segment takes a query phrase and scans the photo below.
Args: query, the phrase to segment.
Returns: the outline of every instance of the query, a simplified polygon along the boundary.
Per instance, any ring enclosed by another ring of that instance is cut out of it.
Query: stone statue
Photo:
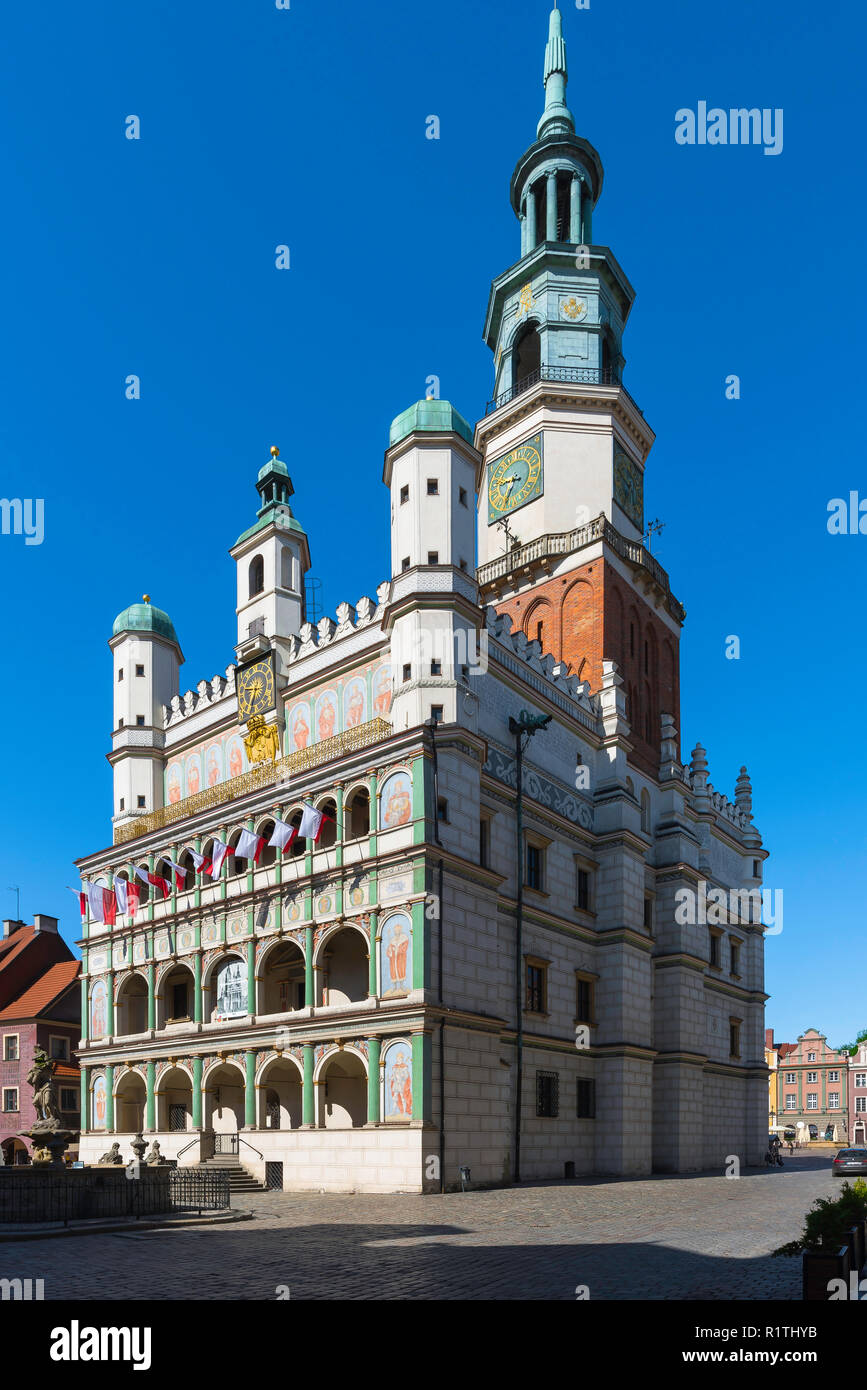
[[[34,1088],[33,1103],[40,1120],[61,1124],[61,1115],[55,1091],[53,1075],[57,1063],[40,1048],[35,1049],[33,1063],[27,1077],[28,1083]]]
[[[161,1154],[159,1141],[153,1140],[151,1148],[146,1155],[144,1161],[147,1166],[158,1166],[165,1165],[169,1162]]]
[[[114,1142],[110,1150],[99,1159],[99,1164],[114,1164],[121,1165],[124,1161],[120,1151],[120,1146],[118,1142]]]

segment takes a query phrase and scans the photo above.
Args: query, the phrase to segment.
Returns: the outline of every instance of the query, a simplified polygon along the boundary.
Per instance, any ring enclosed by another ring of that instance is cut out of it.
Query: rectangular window
[[[827,1080],[831,1083],[838,1083],[840,1078],[839,1077],[839,1071],[829,1071]]]
[[[440,676],[442,673],[441,661],[437,660],[432,660],[430,664],[430,674],[433,676]]]
[[[575,1022],[593,1024],[595,1020],[594,1012],[595,1000],[595,982],[591,977],[576,972],[576,1011]]]
[[[437,819],[441,822],[448,823],[449,818],[448,813],[448,803],[447,799],[443,797],[439,797],[437,803]]]
[[[58,1060],[68,1060],[69,1054],[69,1047],[68,1038],[52,1035],[49,1041],[49,1054],[50,1058]]]
[[[402,572],[408,571],[410,567],[410,557],[404,557],[401,562],[401,568]]]
[[[64,1087],[60,1091],[60,1108],[64,1111],[78,1111],[78,1096],[74,1088]]]
[[[144,677],[145,673],[145,669],[143,664],[136,664],[136,677]]]
[[[144,809],[146,804],[145,797],[141,795],[137,797],[137,807],[140,809]]]
[[[429,551],[427,561],[428,565],[434,566],[439,564],[439,556],[438,551]]]
[[[645,896],[643,908],[643,925],[645,930],[652,935],[653,925],[653,899]]]
[[[3,1039],[3,1061],[17,1061],[19,1058],[19,1038],[17,1034],[6,1034]]]
[[[467,505],[467,492],[465,488],[461,487],[459,490],[459,500],[460,504],[466,507]]]
[[[400,490],[400,504],[402,505],[409,501],[409,485],[403,485]]]
[[[117,679],[119,683],[123,681],[124,677],[124,671],[122,667],[118,669]]]
[[[857,1096],[855,1099],[855,1109],[856,1113],[867,1113],[867,1096]]]
[[[7,1113],[19,1111],[18,1094],[18,1087],[3,1089],[3,1111]]]
[[[541,1014],[546,1012],[546,984],[547,968],[544,964],[528,961],[526,965],[526,979],[525,1008],[528,1012]]]
[[[121,798],[119,805],[119,810],[122,811],[125,809],[125,798]]]
[[[807,1062],[814,1062],[818,1059],[815,1052],[809,1052],[807,1055]]]
[[[867,1072],[860,1072],[862,1073],[855,1072],[855,1087],[867,1087]]]
[[[817,1093],[807,1093],[807,1110],[818,1110],[818,1097]]]
[[[818,1084],[818,1073],[815,1071],[808,1071],[806,1075],[806,1080],[807,1084]]]
[[[411,664],[403,664],[403,681],[406,682],[410,681],[411,677]]]
[[[144,727],[145,723],[145,715],[136,715],[136,725],[139,727]]]
[[[590,875],[588,870],[578,867],[576,873],[576,906],[583,911],[590,911]]]
[[[427,496],[434,496],[438,495],[438,479],[427,478]]]
[[[536,1076],[536,1117],[556,1118],[559,1113],[559,1077],[557,1072],[537,1071]]]
[[[786,1110],[794,1111],[797,1107],[797,1096],[789,1094],[785,1098],[785,1106]]]
[[[753,877],[758,879],[761,875],[761,861],[757,860],[753,860]]]
[[[840,1105],[840,1092],[828,1092],[828,1109],[837,1109]]]
[[[434,724],[441,724],[444,720],[444,706],[440,705],[431,705],[431,719]]]
[[[118,725],[119,729],[124,727],[124,722],[125,722],[123,717],[122,716],[119,720]]]
[[[542,892],[543,876],[543,850],[538,846],[528,842],[526,850],[526,886]]]
[[[740,1020],[731,1019],[730,1022],[730,1057],[735,1058],[740,1058]]]
[[[732,976],[739,977],[740,973],[739,963],[740,949],[740,942],[731,938],[730,943],[730,953],[731,957],[730,972]]]
[[[172,1015],[173,1019],[182,1019],[187,1017],[187,983],[183,982],[174,985],[172,988]]]
[[[795,1072],[786,1072],[785,1075],[785,1084],[796,1084],[797,1077]]]
[[[720,935],[712,931],[710,933],[710,958],[709,963],[711,967],[720,968]]]
[[[482,867],[489,867],[490,861],[490,821],[486,818],[481,818],[479,826],[479,862]]]
[[[578,1078],[577,1082],[576,1109],[576,1117],[581,1118],[595,1118],[595,1081],[592,1079]]]

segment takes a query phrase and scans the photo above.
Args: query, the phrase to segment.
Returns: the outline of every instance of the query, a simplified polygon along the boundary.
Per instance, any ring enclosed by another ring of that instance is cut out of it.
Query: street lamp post
[[[515,996],[516,1017],[516,1102],[513,1182],[520,1182],[520,1153],[523,1079],[523,974],[522,963],[524,859],[523,848],[523,788],[522,784],[523,752],[529,740],[537,731],[547,728],[552,715],[532,715],[523,708],[517,720],[509,716],[509,731],[516,737],[516,777],[517,789],[516,812],[516,869],[517,879],[516,912]]]

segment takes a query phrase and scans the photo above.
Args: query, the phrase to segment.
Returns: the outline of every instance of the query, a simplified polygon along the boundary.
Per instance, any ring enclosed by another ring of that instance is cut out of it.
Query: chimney
[[[34,929],[37,933],[41,931],[50,932],[54,934],[58,934],[58,919],[54,917],[43,914],[34,914]]]
[[[765,1029],[765,1047],[770,1050],[774,1050],[774,1029]]]
[[[12,934],[26,925],[23,921],[14,919],[3,919],[3,938],[8,939]]]

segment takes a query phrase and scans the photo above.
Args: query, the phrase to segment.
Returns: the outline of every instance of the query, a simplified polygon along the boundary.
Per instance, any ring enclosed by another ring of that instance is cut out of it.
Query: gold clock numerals
[[[238,681],[238,694],[239,714],[242,720],[248,719],[254,715],[263,713],[272,708],[274,701],[274,690],[273,675],[269,663],[263,661],[242,673]]]

